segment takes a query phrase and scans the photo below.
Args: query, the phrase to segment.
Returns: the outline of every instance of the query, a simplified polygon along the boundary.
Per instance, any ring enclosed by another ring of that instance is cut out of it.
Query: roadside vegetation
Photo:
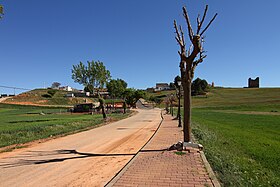
[[[88,114],[74,114],[68,113],[66,108],[42,107],[2,104],[1,104],[0,105],[0,147],[3,147],[11,145],[17,145],[35,140],[47,138],[56,136],[69,134],[80,131],[95,127],[100,124],[104,123],[104,121],[101,114],[90,115]],[[120,113],[116,113],[108,114],[110,121],[119,120],[129,116],[130,114],[129,112],[125,114]]]
[[[223,186],[280,186],[280,169],[279,165],[280,161],[280,97],[280,88],[262,88],[258,89],[230,88],[215,88],[205,95],[192,96],[192,131],[197,141],[203,145],[205,154],[212,167]],[[168,95],[175,91],[167,91],[159,93],[154,93],[154,96],[159,96],[165,98],[163,95]],[[178,111],[174,111],[174,118],[177,112]],[[164,107],[164,103],[160,104]]]
[[[212,90],[208,97],[194,97],[193,101],[192,124],[192,131],[198,142],[204,145],[206,157],[224,186],[280,186],[280,169],[279,165],[280,161],[280,101],[280,88],[243,89],[225,89],[221,88]]]

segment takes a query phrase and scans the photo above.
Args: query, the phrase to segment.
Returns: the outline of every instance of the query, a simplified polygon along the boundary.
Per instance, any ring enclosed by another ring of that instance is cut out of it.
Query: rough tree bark
[[[180,51],[178,51],[180,58],[180,68],[182,85],[184,93],[184,117],[183,126],[184,138],[184,142],[191,142],[191,83],[194,76],[194,72],[197,65],[202,62],[204,58],[206,58],[205,52],[202,47],[203,39],[204,39],[203,35],[208,28],[215,19],[217,15],[217,12],[204,29],[201,32],[201,28],[205,19],[208,9],[208,5],[206,5],[203,16],[201,20],[199,14],[196,20],[197,22],[197,32],[194,34],[191,24],[186,7],[183,7],[183,15],[186,21],[188,29],[188,36],[191,42],[190,48],[187,51],[185,42],[184,33],[181,26],[177,26],[176,20],[174,20],[174,26],[176,34],[176,40],[180,47]]]
[[[104,105],[105,104],[105,100],[103,99],[99,93],[98,93],[100,105],[103,117],[103,119],[106,119],[107,118]]]

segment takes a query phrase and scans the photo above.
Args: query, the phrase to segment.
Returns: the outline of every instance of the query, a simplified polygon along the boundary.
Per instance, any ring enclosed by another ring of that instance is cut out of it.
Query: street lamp
[[[181,120],[181,111],[180,113],[181,105],[180,101],[181,97],[181,80],[178,80],[177,83],[179,87],[179,101],[178,105],[179,103],[178,111],[179,115],[178,116],[179,124],[178,122],[178,127],[182,127]]]

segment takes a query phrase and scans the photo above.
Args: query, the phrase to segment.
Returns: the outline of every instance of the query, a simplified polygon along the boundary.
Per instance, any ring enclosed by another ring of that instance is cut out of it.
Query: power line
[[[17,87],[5,86],[0,86],[2,88],[16,89],[19,90],[30,90],[32,89],[22,88]]]

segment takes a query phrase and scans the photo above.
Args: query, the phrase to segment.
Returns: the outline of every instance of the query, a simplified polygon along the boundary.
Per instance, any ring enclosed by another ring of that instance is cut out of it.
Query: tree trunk
[[[183,126],[184,138],[184,142],[191,142],[191,81],[189,80],[185,80],[183,84],[184,94],[184,117]]]
[[[123,113],[126,114],[126,109],[127,107],[125,101],[123,104]]]
[[[102,111],[103,117],[105,120],[107,116],[106,115],[106,114],[104,106],[105,102],[104,100],[99,93],[98,93],[100,105]]]
[[[102,104],[101,107],[102,112],[103,116],[103,119],[106,119],[107,115],[106,117],[105,107],[104,109],[104,104]]]

